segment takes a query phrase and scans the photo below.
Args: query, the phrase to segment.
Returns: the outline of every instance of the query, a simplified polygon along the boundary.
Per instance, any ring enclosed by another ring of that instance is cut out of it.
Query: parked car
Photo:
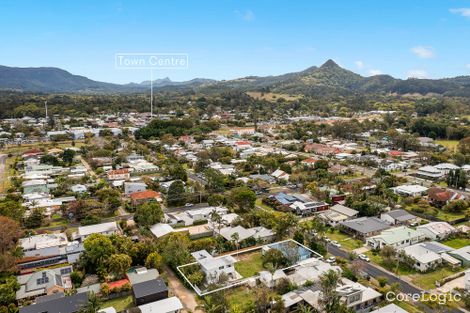
[[[327,258],[326,262],[329,263],[335,263],[336,262],[336,258],[334,257],[331,257]]]
[[[341,245],[338,241],[334,240],[335,241],[331,241],[331,244],[336,247],[340,248],[341,246]]]
[[[330,240],[329,238],[325,236],[324,235],[323,240],[328,243],[331,242],[331,238]]]
[[[185,207],[191,207],[195,204],[191,203],[187,203],[186,202]]]
[[[358,255],[359,259],[363,260],[367,262],[370,262],[370,260],[368,256],[364,254],[360,254]]]

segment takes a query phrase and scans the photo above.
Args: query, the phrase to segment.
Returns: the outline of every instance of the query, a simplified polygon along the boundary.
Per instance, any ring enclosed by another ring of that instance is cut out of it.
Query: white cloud
[[[370,69],[368,72],[369,75],[371,76],[380,75],[384,73],[381,70],[377,69]]]
[[[429,78],[429,76],[428,72],[424,70],[414,69],[407,72],[407,78],[416,78],[420,79]]]
[[[255,19],[255,15],[253,11],[251,10],[247,10],[243,12],[236,10],[235,13],[242,19],[246,21],[253,21]]]
[[[356,64],[357,68],[361,69],[364,68],[364,62],[360,60],[356,61],[355,62],[355,66]]]
[[[450,9],[449,11],[454,14],[457,14],[464,17],[470,18],[470,8],[452,8],[454,9]]]
[[[465,66],[469,71],[470,69],[470,64],[466,64]]]
[[[417,46],[410,49],[416,55],[421,58],[432,58],[435,56],[434,51],[435,50],[431,47],[419,46]]]

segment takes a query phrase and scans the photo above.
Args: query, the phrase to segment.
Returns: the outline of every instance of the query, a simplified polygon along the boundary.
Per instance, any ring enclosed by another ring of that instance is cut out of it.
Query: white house
[[[378,235],[366,239],[367,244],[375,249],[380,249],[386,246],[391,246],[398,249],[399,248],[404,247],[418,243],[425,240],[425,235],[420,232],[404,226],[384,230]]]
[[[414,197],[424,195],[428,189],[428,188],[423,186],[417,185],[403,185],[391,188],[395,193],[401,195],[406,196],[410,196]]]
[[[441,178],[445,176],[444,172],[443,172],[440,170],[433,166],[423,166],[425,167],[420,167],[417,172],[417,175],[427,179],[436,180]]]
[[[414,244],[416,245],[409,246],[402,249],[405,254],[415,260],[414,268],[422,272],[424,272],[434,268],[442,263],[442,257],[437,253],[427,248],[422,244]]]
[[[138,309],[139,307],[141,313],[176,313],[180,312],[183,308],[183,304],[181,302],[178,297],[172,296],[174,297],[167,298],[157,301],[138,306]]]
[[[204,274],[208,283],[217,283],[222,275],[226,275],[230,279],[237,279],[239,275],[236,271],[234,265],[236,261],[235,258],[229,255],[226,256],[214,257],[205,250],[195,251],[191,254],[199,264]]]
[[[457,231],[454,227],[449,224],[445,222],[430,222],[430,223],[423,225],[418,226],[416,229],[422,233],[428,238],[432,240],[441,240],[446,238],[453,233]]]

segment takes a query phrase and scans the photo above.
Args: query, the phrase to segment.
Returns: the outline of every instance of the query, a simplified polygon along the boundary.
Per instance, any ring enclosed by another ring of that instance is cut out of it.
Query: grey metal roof
[[[453,251],[454,249],[452,248],[437,242],[433,241],[429,242],[423,242],[422,245],[424,247],[427,249],[436,253],[439,254],[446,252]]]
[[[87,305],[88,299],[87,293],[80,293],[69,296],[64,296],[59,298],[55,297],[48,298],[43,298],[40,302],[35,304],[20,308],[18,313],[74,313],[78,311],[83,307]]]
[[[414,219],[417,217],[413,215],[402,209],[398,209],[388,212],[387,214],[396,220],[401,221],[405,221],[409,220]]]
[[[160,293],[165,291],[169,291],[165,283],[162,278],[156,278],[158,279],[154,279],[139,283],[136,284],[132,286],[135,298],[139,298],[154,294]]]
[[[384,230],[390,228],[390,225],[379,219],[375,217],[363,217],[343,222],[339,223],[344,226],[354,230],[357,232],[365,234],[378,231]]]

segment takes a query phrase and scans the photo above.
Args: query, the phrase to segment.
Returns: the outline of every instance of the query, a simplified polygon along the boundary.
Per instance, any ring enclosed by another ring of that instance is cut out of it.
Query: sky
[[[298,1],[278,0],[237,1],[221,0],[124,1],[104,0],[45,1],[2,0],[0,7],[0,65],[26,67],[52,66],[64,69],[74,74],[85,76],[95,80],[118,83],[139,82],[150,79],[150,69],[115,69],[115,57],[116,53],[183,53],[188,55],[188,66],[184,69],[153,69],[153,78],[169,77],[176,82],[195,78],[230,79],[252,75],[262,76],[275,75],[302,70],[314,65],[318,66],[331,58],[341,66],[365,76],[384,73],[397,77],[437,78],[470,75],[470,1],[412,0],[375,1],[359,0]]]

